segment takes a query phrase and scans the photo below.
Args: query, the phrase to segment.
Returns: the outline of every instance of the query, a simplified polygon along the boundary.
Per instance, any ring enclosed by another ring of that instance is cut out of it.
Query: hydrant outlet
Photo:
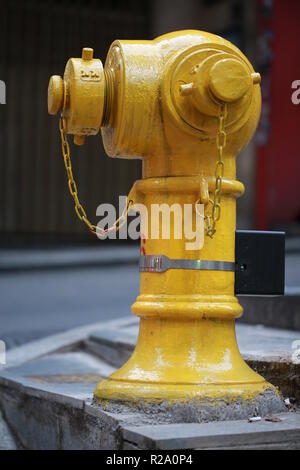
[[[53,75],[50,79],[48,89],[48,113],[52,115],[56,115],[62,108],[63,107],[64,95],[64,85],[62,77],[57,75]]]
[[[50,79],[48,90],[48,110],[49,114],[56,114],[62,110],[64,121],[64,126],[66,133],[74,135],[74,143],[78,145],[83,145],[86,136],[97,134],[102,124],[105,104],[105,96],[106,82],[102,62],[98,59],[93,58],[94,51],[90,48],[83,48],[81,58],[71,58],[68,62],[66,66],[63,78],[54,74]]]

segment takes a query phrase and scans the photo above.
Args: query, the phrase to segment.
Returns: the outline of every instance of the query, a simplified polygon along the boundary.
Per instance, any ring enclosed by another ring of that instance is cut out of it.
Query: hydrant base
[[[189,391],[186,386],[184,395],[182,390],[177,390],[178,395],[176,399],[173,389],[173,395],[167,386],[164,391],[160,385],[161,397],[153,398],[153,390],[149,385],[145,386],[135,384],[129,400],[129,384],[108,380],[101,382],[101,388],[98,386],[94,394],[96,404],[106,411],[116,413],[137,413],[138,419],[145,423],[177,423],[221,421],[247,419],[253,416],[265,416],[285,411],[285,406],[276,388],[266,382],[257,385],[257,391],[253,392],[255,384],[248,386],[244,383],[243,392],[237,390],[236,386],[231,388],[226,385],[226,391],[219,388],[212,393],[211,387],[199,393],[195,390]],[[151,399],[147,396],[150,391]],[[144,393],[143,398],[142,389]]]

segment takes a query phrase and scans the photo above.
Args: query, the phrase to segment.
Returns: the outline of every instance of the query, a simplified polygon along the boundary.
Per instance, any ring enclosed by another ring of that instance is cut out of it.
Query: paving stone
[[[38,357],[55,352],[73,350],[77,348],[80,343],[85,341],[94,331],[99,330],[113,328],[121,328],[132,325],[132,316],[110,321],[96,323],[72,329],[65,332],[49,336],[15,348],[8,351],[6,357],[7,362],[6,367],[11,367],[19,365]]]
[[[128,332],[128,328],[104,330],[96,330],[88,339],[86,343],[87,349],[115,367],[119,367],[129,359],[136,343],[138,332],[138,323],[130,328],[130,332]]]
[[[244,323],[253,325],[260,324],[270,327],[282,328],[300,331],[300,287],[291,287],[286,287],[284,296],[273,297],[267,296],[239,296],[239,300],[244,310],[244,315],[237,321],[240,323]]]
[[[177,424],[134,427],[123,427],[122,434],[125,441],[142,449],[162,449],[166,450],[181,449],[207,449],[230,448],[249,448],[253,447],[260,448],[281,445],[281,448],[287,447],[300,449],[300,413],[286,413],[277,416],[282,420],[276,423],[268,422],[264,420],[254,423],[250,423],[247,421],[238,421],[197,424],[193,423],[187,424]]]
[[[74,353],[55,354],[33,360],[25,364],[13,368],[7,369],[1,372],[1,383],[14,388],[30,389],[32,397],[47,396],[48,400],[71,404],[83,408],[85,400],[93,397],[93,391],[98,382],[109,376],[115,369],[97,358],[90,355],[84,352],[72,352]]]
[[[283,422],[275,423],[265,422],[259,423],[237,422],[231,421],[196,425],[195,423],[149,425],[149,417],[142,413],[127,409],[103,409],[93,403],[93,391],[98,381],[107,376],[123,363],[126,355],[131,354],[138,334],[138,321],[133,316],[117,321],[93,325],[55,336],[8,352],[8,363],[16,365],[0,371],[0,403],[5,413],[5,418],[25,448],[48,449],[111,449],[162,448],[190,448],[190,446],[205,448],[215,447],[220,448],[276,448],[299,447],[299,415],[293,413],[281,416]],[[237,330],[238,341],[243,355],[257,367],[264,368],[265,377],[273,373],[275,368],[280,378],[285,377],[287,392],[292,390],[291,385],[298,383],[288,374],[292,372],[299,379],[299,366],[291,363],[292,345],[293,341],[300,339],[298,333],[267,328],[238,325]],[[114,349],[116,350],[114,362],[108,357]]]
[[[0,412],[0,450],[15,450],[17,449],[17,445],[13,436],[9,428],[8,427],[4,418],[1,411]]]

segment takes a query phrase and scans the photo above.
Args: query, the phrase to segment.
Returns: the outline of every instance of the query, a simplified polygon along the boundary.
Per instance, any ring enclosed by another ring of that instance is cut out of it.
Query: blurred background
[[[62,73],[69,57],[80,57],[83,46],[94,48],[94,55],[104,61],[109,47],[114,39],[148,39],[177,29],[201,29],[224,36],[239,47],[262,75],[263,108],[261,121],[254,140],[238,159],[238,178],[246,184],[246,195],[238,201],[238,228],[286,230],[287,236],[287,293],[297,294],[300,283],[299,263],[300,255],[300,169],[299,140],[300,106],[292,103],[292,82],[300,79],[299,38],[300,4],[298,0],[158,0],[91,0],[11,1],[0,4],[0,79],[6,82],[6,105],[0,105],[0,336],[9,347],[74,326],[128,314],[138,290],[137,260],[139,253],[137,245],[129,241],[100,241],[93,238],[77,218],[68,192],[60,145],[57,120],[47,114],[47,91],[49,76]],[[127,194],[133,183],[142,174],[140,161],[109,159],[105,154],[100,136],[88,138],[84,147],[72,147],[74,172],[78,182],[79,192],[90,219],[94,220],[97,206],[104,201],[118,205],[118,196]]]

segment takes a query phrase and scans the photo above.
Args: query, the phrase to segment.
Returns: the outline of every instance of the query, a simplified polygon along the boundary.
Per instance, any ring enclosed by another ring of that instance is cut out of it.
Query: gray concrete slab
[[[300,286],[288,286],[285,291],[285,295],[281,297],[255,296],[239,296],[239,300],[244,310],[243,316],[237,322],[254,325],[255,324],[260,324],[271,327],[295,330],[300,331]]]
[[[9,350],[6,355],[6,368],[17,366],[33,359],[62,350],[67,351],[76,349],[79,343],[83,342],[89,338],[95,331],[101,331],[105,329],[117,329],[132,325],[137,320],[131,316],[130,317],[118,318],[110,321],[94,323],[71,329],[67,331],[46,337]]]
[[[174,433],[173,425],[170,425],[170,433],[166,434],[168,427],[160,428],[153,424],[149,427],[149,420],[141,413],[124,412],[112,413],[92,404],[92,396],[95,385],[94,381],[103,370],[99,369],[99,362],[85,353],[66,353],[65,358],[63,354],[57,354],[44,358],[40,358],[27,364],[2,372],[0,381],[1,393],[0,401],[5,413],[5,417],[18,437],[23,447],[34,449],[84,449],[159,448],[189,448],[193,445],[198,446],[212,445],[212,441],[199,442],[199,435],[195,436],[195,430],[193,422],[183,426],[187,434]],[[164,429],[164,443],[160,434],[156,437],[158,429]],[[295,436],[290,433],[286,440],[289,444]],[[221,437],[224,425],[219,428],[218,432]],[[232,434],[236,436],[235,425]],[[231,423],[227,423],[227,429],[231,427]],[[258,438],[255,442],[261,442]],[[189,440],[187,446],[187,436]],[[263,445],[266,439],[262,441]]]
[[[39,398],[41,391],[46,392],[49,400],[54,400],[65,403],[73,403],[73,405],[83,407],[84,401],[93,397],[93,391],[98,382],[109,376],[116,369],[93,356],[82,351],[80,352],[71,352],[51,355],[38,358],[16,367],[8,368],[1,372],[1,383],[15,388],[26,388],[31,390],[31,395]]]
[[[0,450],[17,450],[18,447],[14,437],[13,436],[5,421],[1,411],[0,412]]]
[[[299,444],[298,423],[294,424],[283,416],[283,426],[275,440],[274,433],[278,429],[267,424],[267,429],[261,427],[257,432],[253,424],[243,420],[242,427],[235,424],[231,427],[232,420],[225,427],[232,430],[223,436],[224,425],[212,429],[211,434],[197,433],[206,423],[194,428],[195,422],[185,423],[186,435],[179,433],[183,423],[189,416],[181,417],[179,427],[172,428],[173,417],[165,410],[161,413],[145,413],[141,410],[134,410],[129,407],[99,407],[93,403],[93,391],[98,381],[106,377],[124,361],[124,352],[129,353],[133,350],[138,330],[138,323],[135,317],[130,317],[81,328],[37,342],[33,345],[25,345],[8,352],[8,366],[0,372],[0,402],[5,418],[25,448],[94,449],[149,448],[187,448],[191,445],[201,448],[236,446],[266,448],[279,445],[284,448],[288,446],[294,447]],[[287,369],[279,369],[281,377],[283,372],[289,385],[294,381],[290,378],[291,362],[290,344],[298,335],[294,332],[239,325],[237,329],[238,337],[243,353],[252,358],[256,366],[263,364],[265,375],[274,371],[274,364],[283,364]],[[121,363],[113,365],[105,357],[102,347],[108,356],[109,350],[119,349],[119,353],[115,356]],[[249,425],[256,436],[253,442],[252,435],[247,432]],[[283,362],[269,362],[275,358],[283,357]],[[156,427],[165,423],[169,423],[165,429]],[[293,374],[300,376],[299,370],[293,369]],[[246,436],[238,442],[239,433]],[[90,350],[90,344],[94,344],[94,350]],[[169,425],[171,434],[166,434]],[[174,429],[180,430],[176,435]],[[258,355],[255,363],[256,350]],[[217,441],[215,435],[219,436]]]
[[[300,449],[300,413],[286,413],[277,415],[281,422],[270,422],[263,420],[254,423],[250,423],[246,420],[238,421],[196,424],[197,423],[148,426],[136,427],[124,426],[122,430],[124,441],[144,449],[158,449],[167,450],[188,449],[257,448],[282,447]]]
[[[292,357],[294,352],[293,346],[294,342],[300,340],[300,332],[266,327],[261,325],[250,325],[237,324],[236,328],[238,345],[243,356],[250,359],[269,361],[273,361],[275,360],[279,362],[285,360],[292,361]]]

